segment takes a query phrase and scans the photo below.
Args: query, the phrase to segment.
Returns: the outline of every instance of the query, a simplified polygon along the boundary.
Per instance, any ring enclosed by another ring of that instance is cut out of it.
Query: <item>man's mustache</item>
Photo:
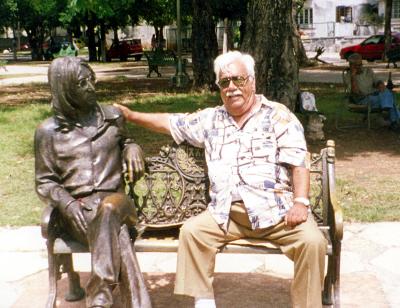
[[[233,92],[227,92],[226,96],[229,97],[236,96],[234,95],[239,95],[243,94],[240,92],[242,91],[236,90]]]

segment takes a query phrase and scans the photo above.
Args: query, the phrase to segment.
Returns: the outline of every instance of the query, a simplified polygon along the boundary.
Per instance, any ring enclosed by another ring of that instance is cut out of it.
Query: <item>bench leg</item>
[[[341,243],[339,242],[334,245],[333,251],[333,255],[328,257],[328,268],[324,283],[323,300],[323,305],[332,305],[336,308],[340,308],[340,259]],[[331,295],[333,290],[333,296]]]
[[[161,75],[158,70],[158,66],[156,65],[149,65],[149,73],[147,74],[147,78],[150,78],[151,77],[151,73],[154,71],[156,74],[157,72],[158,77],[161,77]]]
[[[334,252],[335,256],[335,262],[333,286],[334,290],[334,307],[336,308],[340,308],[340,274],[341,246],[341,242],[337,242],[335,246]]]
[[[332,295],[333,271],[334,273],[333,266],[334,266],[333,261],[333,257],[329,255],[328,260],[328,268],[326,276],[324,282],[324,288],[323,292],[322,301],[324,305],[331,305],[333,304]]]
[[[85,290],[81,287],[79,274],[74,271],[73,265],[72,254],[65,254],[67,255],[63,255],[63,260],[64,270],[68,275],[69,284],[69,288],[68,293],[65,294],[65,300],[70,302],[74,301],[78,301],[82,299],[85,295]]]
[[[57,287],[57,279],[58,267],[55,255],[53,253],[53,247],[54,242],[50,240],[47,240],[48,261],[49,283],[49,292],[47,301],[46,306],[46,308],[52,308],[56,307]]]
[[[161,72],[160,74],[158,66],[155,66],[155,70],[153,70],[157,73],[158,77],[161,77]]]

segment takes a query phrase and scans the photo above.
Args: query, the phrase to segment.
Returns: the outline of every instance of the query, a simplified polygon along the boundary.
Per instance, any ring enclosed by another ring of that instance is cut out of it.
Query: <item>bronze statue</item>
[[[78,241],[88,245],[91,253],[92,272],[86,288],[86,307],[111,307],[113,303],[112,290],[119,284],[124,307],[138,307],[143,308],[152,307],[128,232],[136,226],[137,218],[134,202],[124,192],[123,170],[125,170],[131,180],[140,177],[144,171],[144,163],[142,149],[130,139],[126,138],[124,132],[124,119],[117,108],[110,106],[102,106],[97,103],[95,89],[95,73],[88,64],[81,59],[73,57],[56,58],[50,65],[48,75],[51,90],[54,115],[38,126],[35,135],[35,152],[36,190],[41,200],[54,207],[60,212],[68,234]]]

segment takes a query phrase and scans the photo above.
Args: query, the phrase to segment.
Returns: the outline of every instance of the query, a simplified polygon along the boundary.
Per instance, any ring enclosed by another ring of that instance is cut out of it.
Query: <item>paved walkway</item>
[[[400,222],[386,223],[362,224],[346,224],[343,242],[341,271],[342,299],[342,307],[355,308],[395,308],[400,307]],[[216,268],[217,272],[215,281],[216,291],[216,300],[219,308],[248,307],[290,307],[290,280],[293,274],[292,262],[280,255],[265,256],[255,255],[225,255],[218,255]],[[47,261],[45,242],[41,236],[39,227],[25,227],[21,228],[0,228],[0,307],[37,308],[44,307],[48,290]],[[190,307],[192,303],[191,298],[172,296],[176,259],[176,255],[171,253],[139,253],[138,258],[150,292],[154,307]],[[76,256],[75,267],[81,274],[83,283],[88,279],[90,268],[89,254]],[[62,297],[67,287],[67,279],[63,278],[60,283],[59,307],[84,307],[84,301],[71,304],[63,301]]]

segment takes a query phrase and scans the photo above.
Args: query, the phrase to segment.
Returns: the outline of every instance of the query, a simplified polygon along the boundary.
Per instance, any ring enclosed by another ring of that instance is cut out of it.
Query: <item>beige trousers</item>
[[[327,243],[311,214],[307,221],[297,226],[293,229],[287,229],[283,222],[271,227],[263,229],[251,230],[247,214],[243,204],[237,202],[232,204],[228,232],[224,233],[214,220],[208,210],[186,221],[180,231],[177,267],[175,286],[175,294],[181,294],[195,297],[214,298],[212,286],[216,254],[219,248],[228,242],[245,237],[261,239],[265,239],[280,246],[282,252],[294,262],[294,277],[291,290],[293,307],[300,308],[315,308],[322,307],[321,295],[323,283],[326,251]]]

